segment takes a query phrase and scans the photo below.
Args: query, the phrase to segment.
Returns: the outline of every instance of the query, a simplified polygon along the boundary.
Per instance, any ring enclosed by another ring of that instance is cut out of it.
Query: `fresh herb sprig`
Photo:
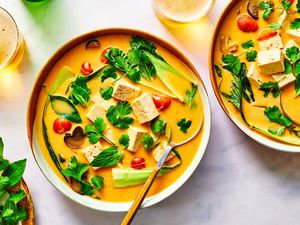
[[[94,124],[90,124],[86,126],[84,131],[87,135],[89,139],[89,140],[92,144],[96,144],[99,140],[100,139],[102,138],[111,143],[113,142],[107,138],[103,133],[105,131],[106,127],[106,125],[104,121],[101,117],[99,117],[95,119]]]
[[[263,15],[263,19],[266,20],[267,20],[269,16],[270,16],[272,11],[274,11],[274,4],[273,4],[269,1],[262,1],[258,3],[259,8],[263,10],[264,10]]]
[[[274,98],[278,97],[280,93],[280,89],[278,85],[278,82],[274,82],[271,81],[267,82],[263,82],[261,85],[259,90],[260,90],[264,91],[264,97],[268,97],[271,92]]]
[[[285,127],[291,126],[293,123],[290,119],[283,114],[282,114],[280,110],[277,106],[272,106],[274,107],[267,107],[264,112],[264,113],[271,122],[277,123]]]
[[[296,95],[297,97],[300,93],[300,67],[299,63],[300,59],[300,51],[298,47],[294,46],[290,47],[291,48],[286,49],[286,56],[290,59],[291,65],[287,65],[290,63],[287,61],[285,61],[285,65],[289,68],[296,77],[295,87]]]
[[[186,120],[185,118],[180,120],[177,122],[177,125],[183,133],[187,133],[187,132],[190,127],[192,123],[192,121],[190,120]]]
[[[125,129],[129,128],[129,126],[133,123],[134,119],[128,115],[132,114],[131,113],[132,111],[132,108],[128,102],[118,102],[116,106],[110,106],[110,107],[107,112],[106,116],[109,122],[115,126],[116,127],[124,130]]]

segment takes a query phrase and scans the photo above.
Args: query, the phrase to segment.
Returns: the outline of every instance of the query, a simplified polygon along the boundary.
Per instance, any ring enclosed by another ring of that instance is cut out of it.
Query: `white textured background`
[[[98,224],[108,225],[113,224],[119,224],[125,214],[119,213],[104,213],[85,208],[69,200],[59,192],[47,181],[38,168],[31,154],[26,133],[26,108],[31,89],[38,72],[47,59],[53,54],[56,49],[71,38],[91,30],[109,27],[128,27],[148,31],[174,44],[187,55],[200,72],[208,90],[213,112],[213,124],[210,144],[202,162],[189,181],[173,195],[159,204],[139,212],[134,224],[149,225],[193,225],[197,224],[218,225],[299,225],[300,211],[300,155],[277,152],[262,146],[250,140],[233,125],[220,108],[212,91],[209,79],[208,66],[208,58],[209,44],[214,25],[219,14],[229,0],[219,0],[207,16],[197,23],[188,26],[175,28],[166,26],[155,17],[149,0],[51,0],[47,3],[39,6],[28,6],[20,0],[0,0],[0,5],[9,11],[14,17],[24,35],[27,47],[26,54],[18,72],[10,76],[0,77],[0,134],[5,140],[6,150],[5,154],[12,160],[26,157],[28,161],[25,177],[33,197],[38,225],[61,225],[70,224],[74,225],[85,224],[89,225]]]

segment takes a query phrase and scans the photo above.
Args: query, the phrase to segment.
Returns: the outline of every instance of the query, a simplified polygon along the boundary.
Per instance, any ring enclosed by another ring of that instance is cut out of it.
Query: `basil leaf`
[[[126,134],[122,134],[119,140],[119,144],[124,146],[126,149],[129,145],[129,136]]]
[[[95,176],[93,177],[92,177],[91,181],[94,186],[95,186],[96,190],[100,190],[103,186],[104,180],[104,178],[99,176]]]
[[[87,107],[88,104],[90,100],[90,94],[91,92],[87,85],[85,78],[83,76],[79,76],[71,85],[72,93],[71,99],[76,99],[79,103],[85,107]]]
[[[60,116],[65,119],[69,120],[69,121],[77,123],[81,123],[82,121],[80,115],[78,111],[72,102],[68,99],[62,96],[58,95],[49,95],[52,108],[56,114]]]
[[[157,119],[152,120],[150,124],[151,131],[154,133],[158,133],[163,134],[165,133],[166,122],[157,118]]]
[[[27,196],[25,192],[23,190],[21,191],[20,191],[15,194],[13,194],[9,196],[9,200],[14,202],[16,204],[26,197]]]
[[[111,167],[115,165],[120,162],[123,157],[124,153],[120,152],[118,152],[118,148],[116,146],[112,146],[105,149],[101,152],[99,154],[90,164],[91,166],[98,167]]]
[[[13,186],[19,182],[20,181],[25,169],[26,165],[26,159],[21,160],[17,161],[16,161],[10,164],[7,168],[3,173],[3,174],[1,175],[6,176],[9,178],[9,182],[8,185],[9,187]]]
[[[88,170],[89,166],[86,164],[82,163],[78,163],[77,158],[73,156],[71,159],[71,160],[68,165],[68,167],[67,169],[63,169],[62,172],[63,175],[66,176],[72,177],[77,180],[80,181],[82,180],[82,175]]]
[[[248,49],[254,47],[254,43],[251,39],[250,41],[246,42],[241,45],[243,49]]]
[[[89,183],[87,182],[82,182],[80,187],[81,191],[84,195],[92,195],[94,192],[93,186]]]

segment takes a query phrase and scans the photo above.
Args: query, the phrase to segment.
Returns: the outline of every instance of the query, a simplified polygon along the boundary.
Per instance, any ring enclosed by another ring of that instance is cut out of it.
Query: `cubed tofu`
[[[282,52],[278,49],[274,49],[270,50],[260,51],[259,50],[257,60],[259,69],[263,74],[270,75],[283,72],[285,70],[283,56]]]
[[[142,124],[150,121],[159,116],[159,113],[156,107],[150,94],[146,93],[144,94],[133,101],[132,104],[133,111],[139,123]]]
[[[101,96],[99,92],[97,93],[92,97],[92,101],[97,104],[101,106],[107,111],[110,106],[115,105],[116,105],[116,101],[114,99],[104,100]]]
[[[284,48],[283,47],[283,45],[281,37],[280,37],[279,34],[276,35],[265,40],[259,41],[258,42],[259,46],[261,50],[280,49]]]
[[[114,90],[112,96],[116,99],[122,101],[126,101],[132,98],[136,97],[140,95],[140,88],[135,86],[128,82],[120,80],[120,81],[117,82],[114,88]]]
[[[281,89],[291,83],[295,81],[296,79],[294,75],[292,74],[275,74],[277,75],[273,75],[271,76],[275,79],[274,80],[278,82],[278,85],[280,89]]]
[[[111,128],[108,127],[104,132],[103,134],[105,135],[105,136],[109,141],[114,142],[115,140],[114,134]]]
[[[90,164],[96,157],[97,156],[102,152],[103,148],[103,147],[100,142],[97,142],[97,143],[88,147],[82,151],[85,157]]]
[[[106,117],[106,111],[103,107],[98,104],[94,104],[90,110],[87,115],[87,118],[93,122],[99,117],[104,118]]]
[[[293,30],[289,29],[291,30],[287,30],[286,33],[289,34],[292,39],[298,44],[300,44],[300,29]]]
[[[147,132],[147,131],[134,127],[131,126],[128,130],[129,142],[128,148],[127,149],[132,152],[136,152],[141,143],[142,138]]]
[[[256,67],[255,63],[253,63],[249,68],[248,70],[247,77],[251,80],[255,82],[256,84],[260,85],[262,83],[262,79],[259,72]]]
[[[286,10],[283,10],[281,15],[280,16],[278,20],[278,24],[283,25],[284,25],[284,24],[288,19],[289,16],[286,12]]]
[[[167,141],[164,141],[164,142],[156,147],[153,151],[153,156],[156,162],[158,162],[160,160],[164,153],[166,149],[168,144]],[[174,152],[172,151],[171,151],[168,156],[165,162],[166,162],[175,156]]]
[[[289,59],[286,55],[286,51],[289,47],[290,48],[294,46],[298,48],[299,48],[299,47],[295,41],[293,40],[289,40],[284,47],[283,52],[283,54],[287,57],[285,58]]]

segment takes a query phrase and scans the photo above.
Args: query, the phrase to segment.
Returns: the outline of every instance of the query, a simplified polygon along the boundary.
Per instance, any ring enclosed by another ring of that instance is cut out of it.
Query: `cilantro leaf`
[[[129,136],[126,134],[122,134],[119,140],[119,144],[125,146],[123,147],[128,148],[129,144]]]
[[[218,76],[218,77],[222,77],[222,72],[218,65],[214,64],[214,67]]]
[[[286,56],[291,60],[292,64],[294,64],[300,59],[300,55],[299,48],[295,46],[293,46],[291,47],[286,49]]]
[[[265,20],[270,16],[272,11],[274,11],[274,4],[270,4],[272,3],[268,1],[262,1],[258,3],[259,8],[263,9],[264,10],[263,15],[263,19]]]
[[[142,139],[142,143],[145,149],[148,151],[152,149],[154,145],[154,140],[152,136],[148,134],[147,134],[145,135],[144,135]]]
[[[95,186],[96,190],[100,190],[103,186],[104,182],[104,178],[99,176],[95,176],[93,177],[92,177],[91,181],[94,186]]]
[[[284,59],[284,63],[285,69],[284,74],[288,74],[293,73],[293,69],[292,64],[288,61],[290,60]]]
[[[101,76],[101,82],[103,83],[106,79],[110,78],[114,79],[118,79],[117,78],[116,70],[112,67],[111,68],[110,66],[106,68],[102,71]]]
[[[190,127],[192,123],[192,121],[190,120],[182,119],[178,121],[177,124],[177,125],[183,133],[187,133],[187,131]]]
[[[233,54],[227,54],[222,57],[222,60],[225,65],[223,65],[223,68],[229,71],[235,75],[239,75],[238,74],[241,68],[241,64],[239,60],[238,56],[234,56]]]
[[[122,129],[127,129],[132,124],[134,120],[133,118],[128,116],[132,112],[132,108],[128,102],[118,102],[116,106],[110,106],[110,107],[107,112],[106,116],[109,122],[113,124],[116,127]]]
[[[111,142],[111,141],[107,139],[103,133],[106,128],[106,125],[104,121],[101,117],[99,117],[95,119],[94,124],[90,124],[85,127],[84,133],[88,135],[89,141],[94,144],[95,144],[100,140],[98,139],[102,138]]]
[[[151,131],[154,133],[159,133],[161,135],[165,133],[166,122],[157,118],[157,119],[152,120],[150,124]]]
[[[291,8],[291,4],[290,0],[284,0],[281,2],[285,10],[287,11]]]
[[[101,88],[100,87],[100,92],[102,97],[104,100],[108,100],[112,98],[113,91],[114,91],[113,87],[110,86],[105,89]]]
[[[81,182],[80,191],[81,189],[82,194],[90,196],[90,195],[94,194],[94,189],[92,185],[88,182],[84,181]]]
[[[264,97],[268,97],[270,92],[271,92],[274,98],[278,97],[280,93],[280,89],[278,85],[278,82],[274,82],[270,81],[268,82],[266,82],[262,83],[259,90],[265,91],[264,92]]]
[[[193,109],[197,107],[197,104],[195,98],[197,92],[198,86],[192,83],[191,84],[191,89],[186,90],[186,95],[184,100],[184,104],[188,105],[191,108],[189,109]]]
[[[124,155],[124,153],[122,152],[118,152],[118,150],[117,146],[110,146],[99,153],[99,155],[95,157],[95,158],[90,164],[91,166],[98,167],[111,167],[115,165],[121,161]]]
[[[246,42],[241,45],[243,49],[248,49],[254,47],[254,43],[251,39],[250,41]]]
[[[286,127],[282,127],[276,130],[272,129],[268,129],[268,132],[273,135],[280,136],[282,136],[283,132],[284,134],[285,128]]]
[[[281,113],[280,109],[276,106],[272,106],[274,107],[269,107],[265,109],[264,113],[268,118],[271,122],[274,122],[286,127],[289,126],[290,126],[294,123],[291,120]]]
[[[256,50],[252,50],[246,53],[246,58],[248,62],[255,62],[257,55],[257,51]]]
[[[293,30],[296,30],[300,28],[300,18],[296,18],[295,20],[291,22],[289,28]]]
[[[78,181],[82,181],[82,175],[88,170],[89,166],[87,164],[81,163],[78,162],[76,157],[74,156],[73,156],[68,164],[68,168],[62,170],[62,174],[65,176],[68,176],[73,178]]]
[[[85,107],[87,107],[88,104],[90,99],[90,94],[91,92],[87,85],[86,79],[82,76],[78,76],[74,82],[71,85],[72,92],[70,98],[73,102],[75,104],[78,102]],[[75,100],[77,101],[74,101]]]

